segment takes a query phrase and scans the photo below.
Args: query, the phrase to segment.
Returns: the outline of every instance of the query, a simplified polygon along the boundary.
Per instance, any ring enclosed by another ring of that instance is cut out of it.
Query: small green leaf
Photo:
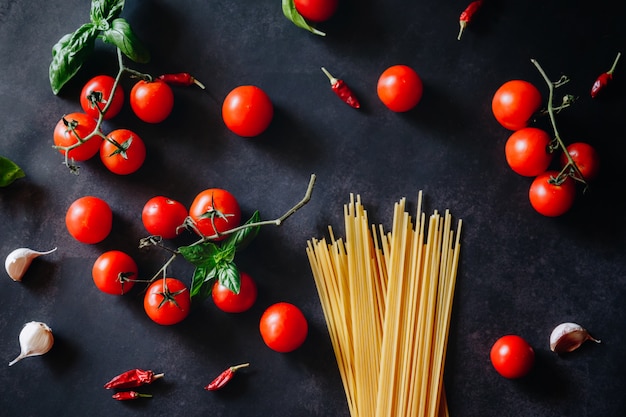
[[[125,0],[92,0],[90,12],[90,17],[92,22],[101,29],[106,29],[111,21],[120,15],[124,6]]]
[[[215,259],[216,254],[221,250],[215,243],[206,241],[200,244],[179,247],[178,250],[185,259],[196,266],[206,266],[210,264],[214,266],[216,262]]]
[[[16,164],[7,158],[0,156],[0,187],[4,187],[9,185],[17,179],[25,177],[24,171]]]
[[[191,283],[190,296],[193,300],[194,297],[206,298],[211,293],[212,285],[216,277],[216,268],[199,266],[195,268]]]
[[[253,239],[258,235],[260,228],[261,227],[257,225],[244,228],[233,233],[229,235],[223,242],[223,246],[231,246],[237,250],[241,250],[248,246]],[[259,222],[260,220],[260,215],[258,211],[255,211],[252,216],[245,224],[246,225]]]
[[[64,35],[52,48],[52,61],[49,68],[49,77],[52,90],[55,95],[59,92],[64,85],[75,75],[89,56],[93,52],[98,31],[96,27],[91,23],[86,23],[80,27],[73,33]]]
[[[234,293],[238,294],[240,290],[240,275],[239,271],[234,262],[231,262],[227,264],[220,267],[217,271],[217,278],[220,284],[226,287]]]
[[[103,41],[114,45],[125,55],[130,59],[138,63],[147,63],[150,59],[150,55],[148,51],[134,33],[127,21],[123,18],[116,18],[111,23],[111,27],[101,33],[101,37]]]
[[[301,14],[297,11],[295,7],[294,0],[282,0],[282,7],[283,13],[285,17],[297,26],[301,28],[305,29],[317,35],[321,36],[325,36],[326,34],[318,30],[312,26],[308,24],[308,23]]]

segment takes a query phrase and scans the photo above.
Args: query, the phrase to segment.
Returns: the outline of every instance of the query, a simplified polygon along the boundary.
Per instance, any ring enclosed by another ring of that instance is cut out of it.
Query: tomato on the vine
[[[515,335],[505,335],[495,342],[490,352],[490,358],[493,365],[497,372],[505,378],[514,379],[520,378],[528,374],[531,370],[534,364],[535,354],[533,348],[522,337]]]
[[[514,131],[526,127],[533,116],[539,109],[542,103],[542,96],[538,89],[531,83],[523,80],[512,80],[505,83],[497,89],[492,100],[492,111],[497,121],[505,128]]]
[[[104,121],[110,119],[116,116],[120,112],[124,102],[124,95],[123,88],[118,83],[111,101],[111,96],[115,82],[114,78],[108,75],[98,75],[89,80],[84,86],[81,92],[80,99],[81,106],[84,112],[95,119],[98,119],[102,111],[110,100],[111,103],[103,117]]]
[[[551,138],[544,130],[532,127],[527,127],[514,132],[507,141],[505,147],[505,154],[507,162],[513,171],[523,176],[536,176],[546,171],[552,160],[553,155],[549,149]]]
[[[162,196],[155,196],[147,201],[142,211],[142,222],[146,230],[152,235],[158,235],[165,239],[171,239],[175,237],[179,234],[182,229],[178,228],[183,225],[188,215],[187,208],[181,203],[175,200]]]
[[[531,184],[529,191],[529,197],[532,207],[541,214],[548,217],[557,217],[567,212],[573,205],[576,195],[576,189],[574,180],[568,176],[558,184],[553,180],[559,176],[559,172],[555,171],[547,171],[536,177]]]
[[[225,286],[216,281],[212,289],[211,296],[216,306],[221,310],[228,313],[240,313],[249,310],[255,303],[257,296],[257,288],[256,284],[250,275],[244,272],[240,272],[240,289],[239,293],[235,293]]]
[[[600,158],[595,148],[588,144],[583,142],[577,142],[571,144],[566,147],[567,151],[583,176],[585,180],[592,180],[596,178],[599,172],[600,166]],[[561,163],[563,167],[568,164],[568,159],[566,155],[562,153],[561,158]]]
[[[301,346],[304,342],[308,333],[308,323],[304,315],[300,309],[291,303],[283,302],[279,302],[268,307],[263,314],[260,320],[260,331],[263,341],[269,348],[278,352],[290,352]]]
[[[194,222],[199,232],[206,237],[211,237],[236,227],[240,225],[241,217],[241,212],[240,207],[235,197],[229,192],[225,190],[217,188],[211,188],[200,192],[194,199],[189,209],[189,215]],[[220,240],[225,238],[225,235],[213,238],[211,240]]]
[[[274,110],[270,97],[261,88],[251,85],[245,85],[234,88],[225,98],[222,107],[222,115],[225,125],[234,133],[243,137],[252,137],[257,136],[264,132],[269,126],[273,118]]]
[[[190,293],[186,285],[181,281],[175,278],[158,278],[147,289],[144,299],[144,308],[147,315],[155,322],[162,325],[172,325],[180,322],[187,317],[190,311],[191,304]]]
[[[146,157],[146,148],[142,139],[135,133],[127,129],[118,129],[109,133],[106,139],[102,142],[100,150],[100,157],[105,167],[115,174],[122,175],[126,175],[136,172],[143,164]]]
[[[298,13],[304,18],[313,22],[322,22],[331,18],[335,13],[338,7],[338,0],[294,0],[294,5]]]
[[[136,262],[127,253],[117,250],[111,250],[100,255],[96,260],[92,268],[92,277],[96,287],[105,293],[115,295],[122,295],[128,292],[134,285],[138,277],[138,268]]]
[[[72,146],[80,142],[79,139],[84,139],[96,129],[97,123],[95,119],[84,113],[75,112],[65,116],[59,121],[55,127],[53,137],[55,146],[64,147]],[[94,135],[75,148],[71,149],[68,153],[68,158],[77,161],[84,161],[90,159],[98,153],[102,141],[102,137],[98,135]],[[65,154],[64,149],[59,149],[60,153]]]
[[[423,84],[421,79],[417,73],[411,68],[405,65],[395,65],[386,69],[379,78],[377,85],[377,95],[386,107],[395,112],[405,112],[410,110],[416,106],[422,98],[423,90]]]
[[[166,83],[158,79],[151,81],[139,80],[133,87],[130,94],[130,100],[131,108],[138,118],[147,123],[159,123],[165,120],[171,114],[174,104],[174,95],[170,86]]]
[[[113,217],[111,208],[105,201],[97,197],[91,196],[85,196],[74,201],[67,210],[65,221],[68,232],[77,240],[83,243],[90,244],[98,243],[104,240],[109,234],[112,228],[112,221]]]

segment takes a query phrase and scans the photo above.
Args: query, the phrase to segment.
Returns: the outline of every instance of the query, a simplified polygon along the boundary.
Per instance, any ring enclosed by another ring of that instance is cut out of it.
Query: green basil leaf
[[[234,293],[238,294],[240,290],[240,275],[239,271],[234,262],[231,262],[226,265],[224,265],[217,270],[217,278],[220,284],[226,287]]]
[[[125,0],[92,0],[90,14],[91,21],[102,30],[106,29],[111,21],[120,15],[124,6]]]
[[[258,235],[260,228],[261,227],[257,225],[244,228],[233,233],[229,235],[223,242],[223,246],[231,246],[237,250],[241,250],[248,246],[253,239]],[[258,211],[255,211],[252,216],[244,225],[260,222],[260,216]]]
[[[0,156],[0,187],[4,187],[9,185],[17,179],[25,177],[24,171],[16,164],[7,158]]]
[[[219,247],[215,254],[213,256],[214,260],[219,269],[223,265],[229,263],[233,261],[235,256],[236,248],[232,246],[228,246],[222,245],[224,246]]]
[[[212,285],[216,277],[216,269],[211,267],[206,267],[200,266],[195,268],[191,283],[190,296],[191,298],[198,297],[205,298],[211,293]]]
[[[64,35],[52,48],[52,61],[49,68],[49,77],[52,90],[56,96],[62,87],[76,74],[88,57],[93,52],[98,30],[92,23],[86,23],[80,27],[73,33]]]
[[[150,59],[150,54],[134,33],[127,21],[123,18],[116,18],[111,22],[111,26],[100,34],[103,41],[114,45],[125,55],[130,59],[138,63],[147,63]]]
[[[324,36],[327,34],[318,30],[309,24],[300,13],[299,14],[295,7],[294,0],[282,0],[282,10],[285,17],[297,26],[301,28],[305,29],[317,35]]]
[[[216,255],[221,249],[215,244],[211,242],[204,242],[200,244],[180,247],[177,249],[185,259],[196,266],[209,266],[214,267],[216,264]]]

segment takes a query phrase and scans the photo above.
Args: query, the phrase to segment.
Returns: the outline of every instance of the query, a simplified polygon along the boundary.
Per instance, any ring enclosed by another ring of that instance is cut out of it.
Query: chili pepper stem
[[[249,363],[244,363],[237,365],[229,367],[232,372],[236,372],[238,370],[249,366],[251,364]]]
[[[459,20],[460,28],[458,35],[457,40],[461,40],[461,39],[463,32],[467,25],[467,21],[463,20]]]
[[[338,81],[338,79],[331,75],[328,70],[324,67],[321,67],[321,69],[328,78],[330,82],[331,85],[335,85]]]
[[[621,52],[618,52],[613,64],[609,71],[607,71],[607,75],[608,74],[612,75],[614,71],[615,70],[619,60],[621,56]]]

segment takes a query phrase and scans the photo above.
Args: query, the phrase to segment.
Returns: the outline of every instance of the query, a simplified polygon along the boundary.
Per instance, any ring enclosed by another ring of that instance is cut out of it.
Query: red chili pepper
[[[240,369],[249,366],[249,363],[244,363],[236,366],[232,366],[225,370],[206,386],[203,389],[211,391],[217,390],[221,388],[227,384],[234,376],[235,372]]]
[[[153,395],[139,393],[135,391],[127,391],[123,392],[119,392],[113,395],[112,398],[119,401],[134,400],[141,398],[151,398],[152,396]]]
[[[145,384],[149,384],[158,379],[164,376],[164,374],[154,374],[154,372],[150,370],[133,369],[116,376],[104,385],[104,389],[113,389],[111,388],[119,389],[137,387]]]
[[[191,74],[183,72],[182,73],[166,74],[161,75],[157,78],[171,85],[188,86],[195,84],[201,88],[205,90],[205,86],[191,75]]]
[[[621,54],[619,51],[610,70],[598,76],[591,89],[591,97],[595,98],[606,89],[608,85],[612,82],[613,78],[613,73],[615,69],[620,58]]]
[[[349,105],[354,108],[360,108],[360,104],[358,100],[354,94],[344,81],[336,78],[331,75],[323,66],[322,70],[330,80],[332,90],[336,93],[339,98]]]
[[[480,7],[482,6],[483,0],[475,0],[468,5],[465,10],[461,13],[459,21],[460,25],[460,29],[457,40],[460,40],[463,32],[467,25],[471,20]]]

